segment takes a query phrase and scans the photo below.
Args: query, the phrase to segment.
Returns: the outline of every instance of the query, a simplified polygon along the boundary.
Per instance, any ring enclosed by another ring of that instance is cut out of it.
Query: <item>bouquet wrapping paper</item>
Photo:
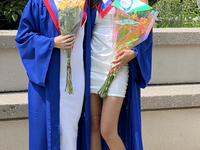
[[[112,4],[115,8],[115,12],[112,18],[113,23],[112,26],[112,34],[113,32],[112,45],[113,51],[115,54],[125,49],[131,49],[135,46],[146,40],[153,26],[153,24],[158,13],[158,12],[151,9],[153,8],[139,0],[115,0]],[[106,80],[101,88],[98,92],[101,98],[106,98],[110,86],[116,74],[117,67],[112,67],[111,65],[111,68],[107,76]],[[115,66],[115,64],[112,65]]]

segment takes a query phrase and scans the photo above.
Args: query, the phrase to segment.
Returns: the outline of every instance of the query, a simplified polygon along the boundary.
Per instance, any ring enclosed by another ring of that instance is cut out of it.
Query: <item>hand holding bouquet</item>
[[[113,28],[112,30],[113,34],[112,45],[113,51],[118,53],[122,50],[127,49],[131,49],[135,46],[146,40],[152,28],[154,22],[157,15],[157,12],[153,10],[150,6],[138,0],[115,0],[112,5],[114,6],[116,10],[114,15],[112,19],[113,21]],[[116,74],[117,67],[112,67],[108,74],[106,80],[101,88],[98,92],[98,93],[102,98],[106,98],[110,86]],[[116,64],[113,65],[116,66]]]
[[[85,0],[62,0],[61,2],[60,0],[57,6],[58,10],[59,26],[60,30],[62,35],[74,34],[78,34],[77,33],[81,26],[82,19],[83,9],[85,2]],[[65,91],[67,90],[69,94],[73,94],[72,78],[71,71],[71,49],[66,49],[67,61],[66,65],[67,69],[66,78],[66,86]]]

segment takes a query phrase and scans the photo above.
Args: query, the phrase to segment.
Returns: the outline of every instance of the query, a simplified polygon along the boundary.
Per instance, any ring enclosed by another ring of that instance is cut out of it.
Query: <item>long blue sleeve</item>
[[[153,46],[152,35],[153,35],[152,31],[151,31],[147,39],[138,45],[133,48],[136,53],[137,51],[137,57],[129,62],[129,67],[134,80],[140,88],[145,88],[148,83],[149,82],[151,78],[152,56],[152,44]]]
[[[28,77],[30,81],[42,86],[45,86],[45,81],[47,72],[53,49],[54,43],[54,37],[48,37],[44,35],[40,34],[43,32],[45,33],[45,28],[44,28],[40,25],[43,24],[42,20],[45,16],[46,15],[43,11],[44,8],[40,8],[40,7],[44,7],[35,3],[34,1],[30,0],[27,4],[27,5],[23,13],[15,40],[20,54],[20,56],[27,72]]]

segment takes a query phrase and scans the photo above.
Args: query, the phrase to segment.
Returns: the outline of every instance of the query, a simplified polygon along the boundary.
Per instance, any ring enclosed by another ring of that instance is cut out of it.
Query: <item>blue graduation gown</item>
[[[59,89],[60,67],[60,49],[53,48],[54,44],[54,37],[60,35],[58,27],[57,12],[53,0],[29,0],[25,8],[23,13],[15,40],[24,66],[26,70],[29,79],[28,92],[28,100],[29,122],[29,150],[60,150],[60,136],[59,115],[59,111],[60,93]],[[90,12],[89,7],[89,2],[87,8],[87,12]]]
[[[143,148],[142,142],[141,125],[141,111],[140,92],[140,88],[145,88],[150,80],[151,79],[152,47],[152,30],[148,37],[145,41],[133,48],[137,56],[136,58],[132,59],[129,63],[129,77],[127,90],[125,98],[122,107],[119,119],[118,131],[120,136],[125,144],[126,150],[142,150]],[[91,49],[89,41],[91,41],[92,31],[94,27],[96,14],[96,8],[91,12],[91,16],[88,16],[88,22],[87,26],[89,26],[88,30],[86,34],[87,43],[84,43],[85,65],[85,69],[86,77],[85,81],[86,85],[85,90],[85,102],[79,128],[79,134],[85,136],[86,138],[79,141],[81,144],[83,146],[78,149],[85,150],[90,150],[91,135],[90,126],[90,119],[91,121],[90,114],[90,77],[91,55]],[[102,150],[110,150],[106,144],[102,139]],[[91,30],[89,33],[89,28]]]

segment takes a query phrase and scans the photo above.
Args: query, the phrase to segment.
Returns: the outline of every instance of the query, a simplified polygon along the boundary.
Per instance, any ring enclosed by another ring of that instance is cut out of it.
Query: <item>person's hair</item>
[[[101,0],[91,0],[90,3],[90,7],[91,11],[99,4]]]

